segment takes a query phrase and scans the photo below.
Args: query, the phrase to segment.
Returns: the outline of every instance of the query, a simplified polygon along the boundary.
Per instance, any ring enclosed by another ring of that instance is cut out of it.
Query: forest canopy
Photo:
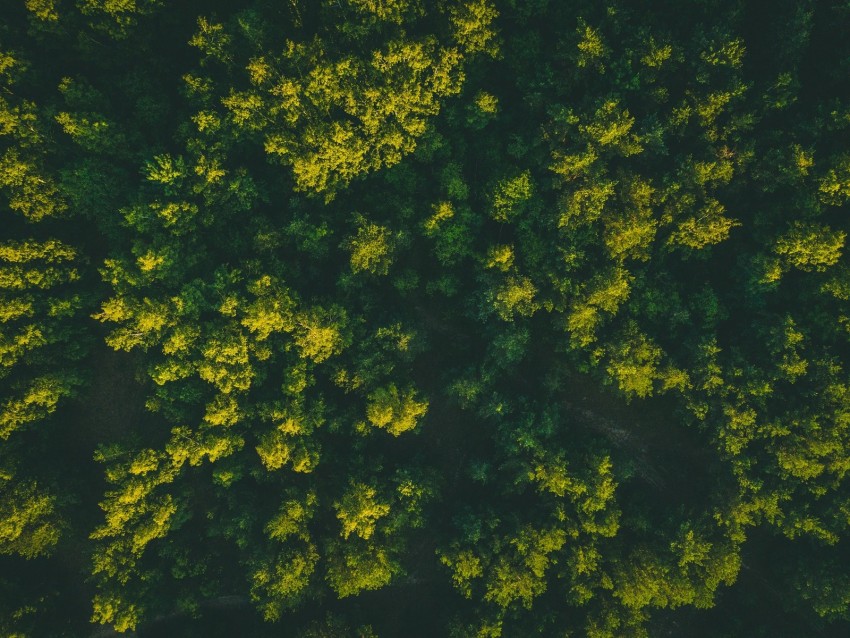
[[[850,635],[850,98],[849,1],[638,0],[186,0],[8,0],[0,12],[0,635],[18,638],[73,636],[514,637],[822,637]]]

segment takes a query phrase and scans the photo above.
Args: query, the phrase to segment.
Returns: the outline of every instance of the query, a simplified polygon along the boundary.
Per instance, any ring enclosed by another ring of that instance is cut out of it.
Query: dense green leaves
[[[821,636],[847,634],[850,441],[850,267],[846,248],[850,194],[847,7],[834,3],[690,3],[559,2],[548,0],[320,0],[167,3],[159,0],[20,0],[0,17],[0,631],[11,636],[88,635],[95,623],[147,635],[498,636]]]

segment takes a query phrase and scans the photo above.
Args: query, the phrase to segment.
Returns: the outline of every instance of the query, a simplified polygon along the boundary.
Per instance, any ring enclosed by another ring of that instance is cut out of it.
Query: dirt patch
[[[148,414],[145,408],[146,392],[144,385],[136,379],[137,359],[132,353],[113,350],[101,342],[95,347],[86,364],[91,375],[91,383],[77,400],[77,417],[81,426],[81,433],[93,449],[97,444],[124,440],[135,432]]]

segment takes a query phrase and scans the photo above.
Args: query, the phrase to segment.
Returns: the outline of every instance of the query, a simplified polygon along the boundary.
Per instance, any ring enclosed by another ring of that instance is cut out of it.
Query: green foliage
[[[720,243],[728,239],[731,229],[741,224],[723,215],[724,211],[722,204],[715,200],[711,200],[704,209],[698,211],[698,216],[688,218],[679,222],[677,228],[670,236],[669,242],[695,250],[700,250],[708,246]]]
[[[567,316],[567,326],[573,341],[583,347],[593,343],[596,339],[596,331],[603,318],[599,313],[615,314],[619,308],[628,298],[630,291],[630,279],[626,270],[619,268],[615,268],[610,275],[601,274],[589,283],[586,295],[583,299],[575,301],[572,310]]]
[[[324,195],[327,201],[358,176],[397,164],[416,148],[417,139],[425,132],[427,120],[440,112],[442,100],[460,91],[463,80],[460,55],[456,50],[443,47],[433,37],[418,41],[392,40],[363,59],[352,56],[340,59],[329,58],[318,42],[308,46],[289,41],[280,69],[268,58],[255,58],[248,69],[253,87],[250,92],[233,92],[223,100],[235,125],[250,130],[265,131],[265,151],[290,166],[298,189]],[[331,108],[342,104],[341,117],[330,117]]]
[[[0,320],[0,380],[7,380],[8,385],[0,389],[0,438],[7,439],[15,431],[45,418],[53,413],[62,399],[74,395],[81,378],[70,364],[84,354],[83,344],[78,342],[79,332],[71,323],[80,310],[81,300],[72,287],[80,278],[79,270],[75,267],[76,251],[55,239],[43,242],[31,241],[16,242],[12,241],[0,244],[0,298],[4,306]]]
[[[498,16],[498,11],[490,0],[463,0],[450,7],[451,25],[454,38],[467,54],[482,52],[495,58],[499,53],[499,46],[497,36],[492,24]]]
[[[847,235],[841,231],[834,231],[827,227],[817,224],[804,225],[799,223],[793,226],[790,230],[779,237],[774,248],[775,252],[783,263],[804,271],[823,271],[837,262],[841,255],[841,251]]]
[[[286,552],[276,557],[273,562],[263,564],[261,568],[253,574],[252,599],[259,604],[265,619],[272,621],[279,619],[283,609],[292,607],[302,600],[311,576],[315,570],[319,555],[315,547],[308,544],[306,550]]]
[[[361,218],[362,223],[358,227],[356,234],[348,241],[347,246],[351,253],[350,263],[353,272],[367,272],[379,275],[386,275],[392,262],[393,240],[391,232],[386,228],[373,223],[369,223]]]
[[[525,172],[516,177],[500,181],[495,188],[493,195],[493,218],[497,221],[506,222],[511,221],[522,214],[533,194],[533,188],[529,171]]]
[[[484,599],[492,602],[501,607],[506,607],[515,601],[520,603],[527,609],[531,607],[533,599],[543,593],[546,588],[545,574],[550,564],[549,554],[558,551],[566,541],[566,533],[559,529],[538,531],[531,529],[523,529],[518,536],[507,541],[507,546],[512,547],[499,557],[489,578]]]
[[[518,277],[510,276],[495,292],[493,296],[493,306],[500,317],[505,321],[511,321],[518,316],[531,316],[540,308],[539,304],[535,299],[537,289],[528,277]]]
[[[334,505],[342,527],[341,536],[347,539],[352,532],[366,541],[374,534],[376,521],[388,514],[390,510],[389,506],[376,500],[377,493],[374,488],[363,484],[352,484],[339,502]]]
[[[345,331],[347,319],[344,309],[336,306],[329,308],[315,307],[296,316],[295,320],[296,324],[294,335],[294,341],[304,357],[319,363],[341,352],[346,345]]]
[[[336,542],[329,547],[328,565],[326,577],[330,586],[341,599],[358,594],[364,591],[376,590],[388,585],[399,568],[383,547],[366,544],[362,541],[344,543]]]
[[[647,638],[651,636],[848,635],[850,584],[845,567],[850,519],[846,482],[850,467],[850,270],[845,249],[850,197],[847,2],[692,4],[529,0],[339,0],[197,4],[140,0],[24,0],[0,16],[0,634],[14,636],[89,635],[92,623],[139,634],[245,635]]]
[[[619,344],[612,349],[610,362],[607,368],[607,372],[617,383],[620,390],[627,396],[647,397],[653,393],[654,382],[659,376],[658,369],[663,351],[635,329],[623,336]]]
[[[140,17],[151,13],[162,5],[162,0],[80,0],[78,4],[80,11],[85,15],[90,17],[95,28],[103,31],[111,37],[118,39],[126,38],[129,34],[130,29],[136,25]]]
[[[37,484],[16,482],[11,475],[0,476],[3,482],[0,492],[2,496],[0,508],[0,554],[15,554],[28,558],[49,554],[58,542],[61,532],[61,525],[56,515],[56,497],[39,489]]]
[[[400,391],[393,383],[386,387],[379,388],[369,395],[366,412],[369,425],[378,428],[384,429],[394,436],[398,436],[417,427],[419,421],[428,411],[428,402],[417,400],[415,389],[411,388]]]

